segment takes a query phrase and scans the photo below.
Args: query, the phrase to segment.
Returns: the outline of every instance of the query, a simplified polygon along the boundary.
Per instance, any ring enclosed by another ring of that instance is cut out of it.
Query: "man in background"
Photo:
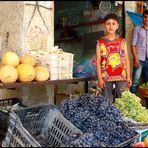
[[[131,92],[135,94],[137,94],[138,88],[139,87],[142,75],[142,70],[143,72],[143,78],[144,82],[147,82],[148,80],[148,10],[146,10],[143,12],[142,19],[142,24],[138,26],[137,26],[133,29],[132,40],[132,46],[131,50],[133,55],[133,68],[132,79],[132,83]]]

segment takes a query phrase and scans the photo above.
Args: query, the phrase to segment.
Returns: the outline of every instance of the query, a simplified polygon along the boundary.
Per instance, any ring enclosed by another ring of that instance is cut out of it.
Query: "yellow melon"
[[[17,69],[18,73],[18,80],[21,82],[29,82],[33,81],[36,75],[36,72],[34,67],[28,64],[19,64],[16,69]]]
[[[6,83],[12,83],[16,82],[16,81],[18,78],[18,73],[15,67],[14,67],[10,65],[7,65],[3,66],[0,70],[0,74],[1,82]]]
[[[5,65],[10,65],[16,67],[19,65],[19,57],[16,53],[12,52],[7,52],[3,54],[2,59],[2,64]]]
[[[41,66],[37,66],[35,67],[36,73],[35,80],[38,81],[45,81],[49,79],[49,69],[48,71],[47,67]]]
[[[29,55],[27,55],[21,58],[20,59],[20,64],[29,64],[33,66],[37,65],[36,64],[36,62],[35,58]]]

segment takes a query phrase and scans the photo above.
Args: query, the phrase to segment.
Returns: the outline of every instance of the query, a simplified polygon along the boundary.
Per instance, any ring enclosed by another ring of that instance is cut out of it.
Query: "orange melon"
[[[0,70],[0,78],[2,83],[12,83],[16,82],[16,81],[18,78],[18,73],[15,67],[14,67],[10,65],[7,65],[3,66]]]
[[[27,55],[21,58],[20,59],[20,64],[29,64],[33,66],[37,65],[36,64],[36,62],[35,58],[29,55]]]
[[[36,73],[35,80],[38,81],[45,81],[49,79],[49,71],[47,67],[41,66],[37,66],[35,67]]]
[[[148,146],[148,137],[145,137],[144,139],[144,143],[147,148]]]
[[[16,53],[12,52],[7,52],[3,54],[2,59],[2,64],[5,65],[10,65],[16,67],[19,65],[19,57]]]
[[[36,75],[36,72],[34,67],[28,64],[19,64],[16,69],[17,69],[18,73],[18,80],[21,82],[29,82],[33,81]]]

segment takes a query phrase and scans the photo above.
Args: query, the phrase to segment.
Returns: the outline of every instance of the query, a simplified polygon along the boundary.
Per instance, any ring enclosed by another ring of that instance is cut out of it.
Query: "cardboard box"
[[[2,38],[2,53],[8,51],[14,51],[20,55],[24,55],[28,53],[28,50],[46,50],[54,46],[54,1],[1,1],[0,4],[0,35]]]

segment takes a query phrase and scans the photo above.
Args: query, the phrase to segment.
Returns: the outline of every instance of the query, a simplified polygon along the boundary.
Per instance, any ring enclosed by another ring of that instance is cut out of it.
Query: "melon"
[[[49,79],[49,71],[47,67],[41,66],[37,66],[35,67],[36,73],[35,80],[38,81],[45,81]]]
[[[16,81],[18,78],[18,73],[15,67],[14,67],[10,65],[7,65],[3,66],[0,70],[0,78],[2,83],[12,83],[16,82]]]
[[[21,82],[29,82],[33,81],[36,75],[36,72],[34,67],[28,64],[19,64],[16,69],[17,69],[18,73],[18,80]]]
[[[10,65],[16,67],[19,65],[19,57],[16,53],[12,52],[7,52],[3,54],[2,59],[2,64],[5,65]]]
[[[36,64],[36,62],[35,58],[29,55],[27,55],[21,58],[20,59],[20,64],[29,64],[33,66],[37,65]]]

